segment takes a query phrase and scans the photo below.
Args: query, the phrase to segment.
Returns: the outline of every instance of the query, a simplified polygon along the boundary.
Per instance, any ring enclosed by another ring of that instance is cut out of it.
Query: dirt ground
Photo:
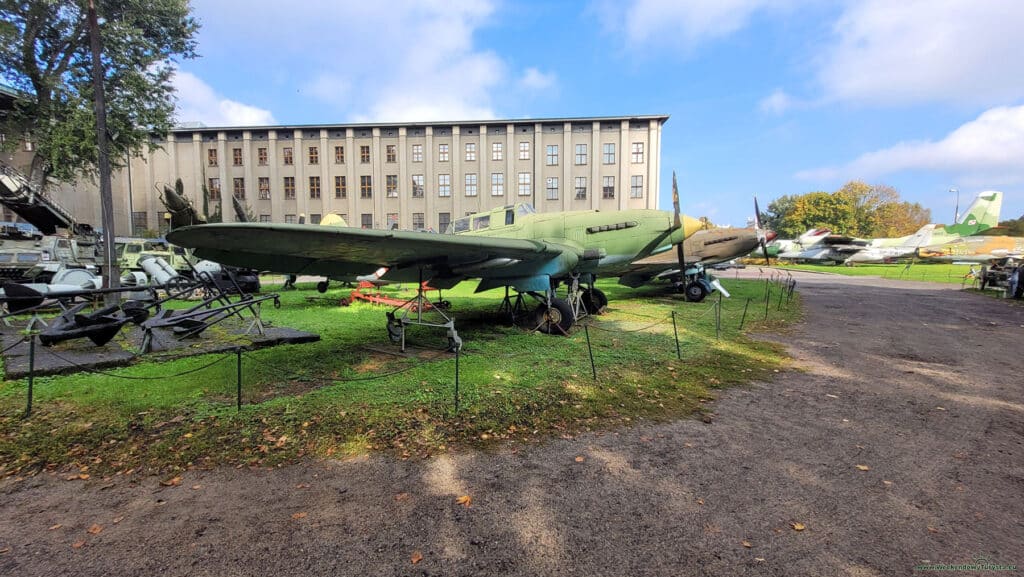
[[[807,307],[806,321],[785,337],[799,367],[769,382],[721,393],[709,423],[690,419],[489,452],[462,452],[418,462],[377,456],[351,461],[308,462],[275,470],[226,469],[186,474],[179,486],[163,487],[156,478],[139,482],[67,481],[53,475],[0,483],[0,575],[576,575],[599,576],[692,575],[920,575],[919,564],[1024,564],[1024,306],[958,291],[958,286],[800,274],[798,288]],[[455,500],[469,494],[468,507]]]

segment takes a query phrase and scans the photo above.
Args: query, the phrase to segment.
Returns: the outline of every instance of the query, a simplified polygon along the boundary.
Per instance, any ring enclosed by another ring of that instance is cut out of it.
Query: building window
[[[447,212],[439,212],[438,215],[438,231],[443,233],[446,232],[450,225],[451,221],[451,214]]]
[[[309,176],[309,195],[311,199],[317,199],[321,198],[321,176]]]
[[[449,159],[449,144],[439,144],[439,155],[438,162],[447,162]]]
[[[558,187],[559,181],[558,177],[547,177],[546,182],[547,200],[558,200]]]
[[[371,229],[373,226],[373,217],[372,213],[362,213],[360,216],[361,228],[366,229]]]
[[[292,147],[284,147],[282,151],[282,157],[284,165],[290,165],[294,164],[293,151]]]
[[[412,162],[423,162],[423,144],[413,144],[412,147]]]
[[[360,163],[367,164],[371,162],[370,155],[370,146],[366,145],[360,145]]]
[[[530,160],[530,146],[529,142],[523,141],[519,143],[519,160]]]
[[[438,174],[438,192],[440,197],[448,197],[451,195],[450,188],[450,174]]]
[[[208,178],[208,200],[220,200],[221,196],[221,184],[219,178]]]
[[[631,181],[630,198],[643,198],[643,175],[631,175]]]
[[[412,175],[412,198],[424,198],[424,175],[419,174],[417,175]]]
[[[322,215],[318,213],[312,213],[310,216],[310,224],[317,225],[321,223],[322,219]]]
[[[586,165],[588,153],[586,144],[575,144],[575,165]]]
[[[424,213],[412,213],[412,226],[414,230],[423,230],[425,226],[425,222]]]
[[[476,143],[465,143],[465,155],[466,161],[476,161]]]
[[[386,145],[386,163],[393,163],[397,162],[397,156],[396,145],[388,144],[390,145]]]
[[[470,174],[465,174],[465,195],[468,197],[473,197],[477,196],[478,181],[477,174],[474,173]]]
[[[398,175],[386,175],[386,196],[390,198],[398,198]]]
[[[603,143],[603,164],[608,165],[615,164],[616,160],[616,145],[613,143]]]
[[[258,150],[258,165],[262,166],[266,166],[268,163],[268,149],[265,147],[259,147]]]
[[[360,198],[367,199],[372,197],[372,177],[368,175],[360,175]]]
[[[272,222],[271,219],[271,215],[269,214],[260,214],[259,217],[259,222],[262,223],[268,223]]]
[[[607,199],[615,199],[615,176],[603,176],[602,198]]]
[[[236,177],[233,180],[233,194],[235,198],[241,199],[245,199],[245,189],[244,178]]]
[[[399,213],[387,213],[386,218],[386,228],[389,230],[393,229],[398,228],[399,220]]]
[[[644,157],[644,143],[640,142],[633,142],[632,145],[632,163],[644,163],[643,155]]]
[[[558,145],[546,145],[546,164],[549,166],[553,166],[558,165],[559,148]]]
[[[132,230],[131,232],[132,236],[142,235],[142,232],[148,228],[148,213],[144,211],[140,212],[132,212]]]
[[[337,164],[345,164],[345,150],[344,146],[334,146],[334,150],[335,162]]]
[[[493,142],[492,145],[492,160],[497,161],[503,160],[503,143],[499,142]]]
[[[575,177],[575,200],[585,200],[587,197],[587,177]]]
[[[504,196],[504,173],[491,173],[491,192],[492,196]]]
[[[266,200],[270,199],[270,181],[269,177],[258,177],[258,198],[261,200]]]
[[[208,166],[214,167],[218,166],[218,156],[217,149],[208,149]]]
[[[346,176],[335,176],[335,198],[343,199],[347,197],[347,180]]]
[[[520,172],[518,175],[518,192],[519,196],[530,196],[532,192],[531,183],[531,173],[527,172]]]
[[[308,157],[310,165],[314,165],[319,164],[319,152],[317,146],[310,146],[308,149]]]
[[[242,148],[232,148],[233,164],[235,166],[243,166],[242,157]]]
[[[284,199],[295,199],[295,177],[291,176],[285,176],[284,179]]]
[[[297,223],[297,219],[295,214],[285,214],[285,218],[284,222],[287,224],[295,224]]]

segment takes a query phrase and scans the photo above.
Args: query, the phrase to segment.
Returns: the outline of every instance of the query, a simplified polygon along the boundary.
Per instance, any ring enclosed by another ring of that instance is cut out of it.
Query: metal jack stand
[[[446,329],[448,340],[447,351],[456,352],[461,349],[463,343],[454,326],[454,318],[447,315],[441,308],[431,305],[422,282],[422,270],[420,270],[420,279],[416,295],[387,313],[387,330],[390,341],[400,343],[402,353],[406,351],[406,345],[405,334],[407,325],[415,325],[442,328]],[[424,320],[424,311],[432,311],[442,318],[444,322],[431,322]],[[414,317],[409,313],[415,313]]]

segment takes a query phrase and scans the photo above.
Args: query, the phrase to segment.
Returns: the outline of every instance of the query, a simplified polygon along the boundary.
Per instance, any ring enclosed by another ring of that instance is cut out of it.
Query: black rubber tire
[[[316,286],[317,291],[320,293],[324,293],[328,290],[329,282],[329,281],[324,280],[326,281],[319,281]]]
[[[700,282],[691,282],[685,286],[684,293],[686,300],[690,302],[700,302],[704,300],[708,293],[707,289]]]
[[[542,303],[535,309],[534,314],[535,324],[541,332],[548,334],[563,335],[567,335],[569,330],[575,321],[571,308],[565,300],[556,298],[551,300],[551,306]]]
[[[978,277],[980,281],[979,289],[984,290],[988,283],[988,266],[982,266]]]
[[[596,288],[584,290],[581,297],[583,305],[588,313],[593,314],[601,314],[608,303],[608,299],[604,292]]]

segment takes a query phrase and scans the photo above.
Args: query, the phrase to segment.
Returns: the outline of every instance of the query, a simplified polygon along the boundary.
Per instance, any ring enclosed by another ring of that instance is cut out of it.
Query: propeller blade
[[[766,235],[761,225],[760,212],[756,195],[754,195],[755,221],[755,229],[758,241],[765,259],[765,264],[766,266],[770,265],[770,260],[767,247]]]
[[[681,217],[678,189],[676,175],[675,171],[673,171],[673,202],[675,225],[676,228],[682,229],[683,235],[683,240],[676,245],[677,251],[677,259],[679,263],[680,273],[681,278],[685,284],[686,272],[686,264],[684,251],[685,235],[685,226]]]

